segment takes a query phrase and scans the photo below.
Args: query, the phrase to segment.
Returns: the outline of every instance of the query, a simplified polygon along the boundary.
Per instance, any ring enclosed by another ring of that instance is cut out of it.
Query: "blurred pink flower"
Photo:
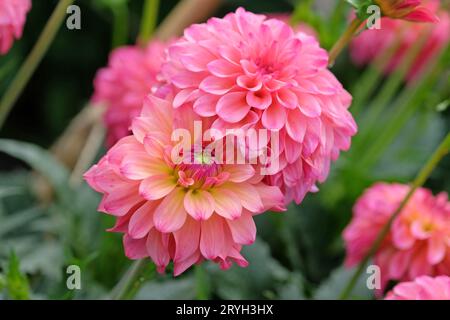
[[[352,41],[350,45],[350,51],[351,57],[355,64],[360,65],[364,65],[369,63],[395,45],[398,44],[398,48],[386,66],[385,73],[391,73],[400,65],[415,44],[424,34],[427,38],[412,64],[407,74],[407,80],[412,81],[418,78],[425,68],[449,42],[450,38],[450,18],[448,12],[437,10],[440,3],[432,1],[426,4],[430,11],[438,13],[440,20],[437,24],[423,24],[391,19],[386,17],[381,18],[381,29],[375,29],[365,30]]]
[[[14,39],[17,39],[21,38],[23,29],[26,19],[26,15],[31,8],[31,0],[0,0],[0,54],[6,54],[12,46]]]
[[[158,82],[157,75],[160,70],[164,55],[165,45],[157,41],[151,41],[145,49],[138,46],[127,46],[116,49],[112,52],[109,58],[109,63],[107,67],[99,70],[94,80],[94,89],[93,102],[106,105],[106,110],[104,116],[104,121],[107,128],[107,145],[111,146],[121,138],[130,134],[130,127],[132,119],[136,116],[140,114],[144,99],[150,92],[158,87]]]
[[[447,194],[443,192],[435,196],[427,189],[421,188],[416,191],[403,210],[393,223],[391,230],[374,257],[374,263],[380,267],[383,288],[389,280],[408,281],[422,275],[450,275],[450,205]],[[347,253],[345,264],[350,267],[360,262],[367,253],[380,231],[398,207],[410,188],[408,185],[377,183],[365,191],[355,204],[353,211],[353,219],[344,231],[343,236],[346,245]]]
[[[404,282],[396,285],[387,295],[385,299],[388,300],[450,300],[450,277],[446,276],[439,276],[434,278],[427,276],[421,276],[410,282]]]
[[[266,177],[266,182],[280,187],[286,195],[286,203],[293,199],[299,204],[307,192],[316,190],[315,183],[326,180],[331,160],[336,160],[341,150],[348,150],[351,138],[357,131],[355,122],[347,109],[351,102],[351,96],[327,68],[328,58],[327,52],[321,48],[315,38],[301,32],[295,33],[290,26],[277,19],[268,19],[264,16],[251,13],[239,8],[236,12],[226,15],[223,19],[213,18],[206,23],[193,25],[185,30],[183,37],[168,48],[168,58],[161,70],[166,80],[178,90],[173,103],[174,109],[188,104],[200,116],[210,118],[214,129],[223,130],[234,128],[263,128],[279,132],[280,140],[279,167],[272,177]]]
[[[417,22],[434,22],[438,21],[437,17],[435,16],[433,12],[426,7],[428,0],[374,0],[374,3],[380,6],[383,15],[391,18],[407,20]]]
[[[98,210],[117,217],[116,226],[110,231],[123,232],[125,252],[130,259],[139,259],[149,256],[158,267],[159,272],[163,272],[170,261],[174,261],[174,274],[178,275],[195,263],[204,259],[216,261],[225,269],[230,267],[233,261],[241,266],[246,266],[247,262],[240,252],[242,245],[249,245],[255,240],[256,228],[252,216],[270,209],[284,210],[283,195],[277,187],[265,185],[255,174],[255,169],[249,164],[223,164],[216,162],[213,156],[207,159],[203,155],[196,159],[201,161],[192,162],[192,154],[180,154],[176,144],[170,140],[175,128],[185,128],[192,132],[193,120],[202,120],[188,108],[173,109],[171,98],[161,99],[151,95],[146,98],[141,115],[135,118],[132,125],[133,135],[123,138],[109,150],[106,156],[85,174],[85,178],[91,187],[104,195]],[[179,155],[183,161],[178,162],[173,159],[174,154]],[[192,140],[193,146],[203,148],[196,140]]]

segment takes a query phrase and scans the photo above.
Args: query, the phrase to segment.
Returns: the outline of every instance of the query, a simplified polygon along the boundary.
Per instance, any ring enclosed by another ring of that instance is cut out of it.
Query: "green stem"
[[[157,24],[158,13],[159,9],[159,0],[145,0],[141,22],[140,31],[138,39],[138,42],[144,45],[149,41]]]
[[[6,91],[0,103],[0,128],[2,127],[10,111],[30,79],[39,64],[50,46],[66,15],[66,10],[75,0],[60,0],[52,14],[33,49],[20,68],[15,77]]]
[[[378,133],[375,129],[378,124],[380,123],[379,118],[383,113],[394,95],[402,83],[405,76],[410,69],[424,43],[427,39],[428,33],[424,33],[414,45],[405,57],[399,67],[388,79],[375,99],[370,109],[361,121],[360,120],[359,126],[361,129],[354,141],[352,149],[352,154],[357,155],[361,154],[361,149],[366,147],[365,146],[369,143],[373,133]]]
[[[120,300],[132,298],[130,297],[130,293],[136,293],[140,286],[144,281],[143,274],[149,267],[148,262],[150,261],[146,259],[142,259],[134,262],[121,279],[113,289],[110,294],[109,299],[114,300]]]
[[[361,20],[357,17],[355,17],[341,37],[338,40],[332,48],[329,53],[329,67],[333,66],[335,61],[337,57],[341,52],[347,45],[359,29],[363,21]]]
[[[375,164],[392,142],[410,118],[414,115],[416,110],[423,104],[427,94],[431,89],[441,72],[442,65],[439,58],[436,58],[436,63],[421,76],[422,80],[421,82],[417,82],[405,89],[392,107],[393,111],[387,123],[384,124],[384,129],[368,148],[359,161],[359,165],[366,170],[371,166]]]
[[[420,171],[413,182],[411,187],[408,193],[402,201],[399,206],[382,229],[375,240],[368,252],[358,266],[358,267],[354,274],[340,295],[340,299],[343,300],[347,299],[350,295],[359,278],[371,257],[376,253],[386,236],[389,232],[394,221],[401,212],[409,200],[413,195],[417,188],[422,186],[431,174],[441,160],[450,150],[450,131],[441,143]]]
[[[209,297],[209,290],[206,271],[205,271],[203,266],[201,265],[196,265],[195,267],[196,287],[196,298],[199,300],[207,300]]]
[[[129,25],[129,21],[128,6],[126,2],[119,2],[118,4],[112,7],[112,11],[114,19],[113,25],[112,46],[114,48],[121,46],[127,43],[128,37]]]

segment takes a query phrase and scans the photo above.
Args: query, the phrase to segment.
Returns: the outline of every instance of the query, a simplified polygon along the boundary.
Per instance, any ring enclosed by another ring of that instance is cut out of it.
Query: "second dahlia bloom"
[[[427,276],[421,276],[410,282],[404,282],[396,285],[387,295],[385,299],[388,300],[450,300],[450,277],[446,276],[439,276],[434,278]]]
[[[421,275],[450,275],[450,204],[446,193],[441,193],[435,196],[427,189],[419,188],[393,223],[391,230],[379,249],[374,256],[374,263],[380,267],[383,288],[389,280],[404,281],[412,280]],[[371,187],[359,198],[354,207],[352,221],[343,232],[347,253],[345,264],[349,267],[359,263],[367,253],[377,236],[408,192],[410,187],[406,185],[397,184],[377,183]]]
[[[400,19],[418,22],[434,22],[438,21],[437,17],[424,5],[429,0],[374,0],[374,3],[378,5],[381,9],[382,15],[395,19]]]
[[[109,150],[106,156],[86,173],[85,177],[90,186],[104,195],[98,210],[117,217],[116,226],[110,230],[124,233],[123,241],[126,255],[131,259],[150,257],[158,267],[158,271],[163,272],[171,260],[174,264],[174,274],[178,275],[194,264],[205,259],[220,263],[221,267],[226,269],[234,262],[241,266],[246,266],[247,262],[240,252],[242,245],[249,245],[255,240],[256,228],[252,216],[270,209],[284,210],[283,195],[277,187],[265,185],[256,175],[252,166],[245,164],[223,164],[217,160],[212,152],[209,157],[202,153],[191,153],[191,151],[203,151],[203,144],[196,139],[188,140],[192,147],[186,152],[179,148],[178,142],[171,141],[175,129],[182,129],[195,135],[193,128],[194,120],[202,121],[190,109],[186,108],[175,111],[171,106],[172,100],[149,96],[146,100],[140,116],[133,120],[132,129],[133,135],[123,138]]]
[[[432,24],[419,24],[400,20],[396,20],[386,17],[380,18],[381,29],[376,29],[366,30],[354,38],[350,45],[350,55],[355,64],[360,65],[366,65],[372,61],[397,44],[398,48],[383,71],[386,73],[392,73],[399,66],[418,41],[425,35],[426,39],[422,47],[413,62],[406,76],[408,82],[418,78],[427,65],[435,59],[437,54],[450,42],[450,17],[447,11],[439,10],[439,1],[429,1],[426,6],[429,10],[436,13],[439,17],[439,22]]]
[[[104,116],[104,121],[107,128],[107,145],[111,146],[121,138],[127,136],[130,132],[130,127],[132,119],[140,114],[144,99],[150,92],[158,86],[158,82],[157,75],[160,70],[163,59],[165,47],[163,43],[156,41],[151,41],[145,49],[138,46],[128,46],[117,48],[110,54],[108,67],[99,70],[94,80],[94,89],[93,102],[106,105],[106,110]]]
[[[31,0],[0,0],[0,54],[6,54],[10,49],[15,39],[19,39],[22,35],[23,29],[26,19],[26,15],[31,8]]]
[[[174,108],[189,106],[200,116],[211,119],[213,128],[218,130],[255,128],[279,132],[279,167],[273,171],[273,176],[267,177],[266,182],[280,187],[287,196],[286,203],[293,199],[299,204],[308,191],[315,191],[315,183],[324,181],[327,176],[331,160],[337,159],[340,151],[349,149],[351,137],[356,133],[356,125],[348,109],[352,98],[327,68],[328,58],[327,52],[321,48],[314,37],[301,32],[296,33],[290,26],[278,19],[268,19],[263,15],[257,15],[240,8],[235,12],[227,15],[222,19],[212,18],[206,23],[193,25],[185,30],[183,37],[168,48],[168,59],[161,69],[165,79],[178,90],[173,103]]]

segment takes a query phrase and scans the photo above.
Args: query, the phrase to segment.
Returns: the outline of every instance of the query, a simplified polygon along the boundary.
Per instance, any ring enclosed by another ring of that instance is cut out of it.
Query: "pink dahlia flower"
[[[450,204],[446,193],[441,193],[435,197],[429,190],[422,188],[416,191],[400,214],[395,220],[389,233],[374,257],[374,263],[380,267],[383,288],[389,280],[408,281],[422,275],[450,275]],[[359,198],[354,207],[352,221],[343,232],[347,253],[345,264],[350,267],[360,262],[367,253],[380,231],[398,207],[410,188],[408,185],[377,183],[371,187]]]
[[[427,38],[423,46],[412,63],[407,75],[407,80],[412,81],[418,78],[424,69],[449,42],[450,38],[450,17],[447,11],[438,11],[439,3],[433,1],[426,4],[430,11],[437,12],[440,19],[438,23],[434,24],[422,24],[407,22],[409,21],[396,20],[385,17],[381,18],[381,29],[377,29],[365,30],[352,41],[350,45],[350,51],[351,57],[355,64],[360,65],[366,65],[395,45],[398,45],[398,48],[386,66],[384,72],[388,74],[394,71],[402,62],[415,44],[421,37],[426,36]]]
[[[31,8],[31,0],[0,0],[0,54],[6,54],[12,46],[14,39],[19,39],[22,35],[23,29],[26,19],[26,15]]]
[[[427,276],[421,276],[410,282],[404,282],[396,285],[386,296],[386,300],[450,300],[450,277],[446,276],[439,276],[434,278]]]
[[[155,90],[158,85],[157,75],[160,70],[164,55],[165,44],[153,40],[145,49],[138,46],[128,46],[115,49],[110,55],[108,67],[99,70],[94,81],[94,89],[93,102],[103,104],[107,107],[104,116],[104,121],[108,131],[107,142],[108,146],[111,146],[121,138],[127,136],[130,132],[130,128],[131,122],[134,117],[139,115],[145,98],[152,90]]]
[[[417,22],[435,22],[439,20],[430,9],[426,7],[427,0],[374,0],[374,3],[378,5],[381,9],[383,15],[391,18],[407,20]]]
[[[210,118],[214,129],[223,130],[240,128],[244,129],[255,128],[279,132],[279,166],[272,177],[266,177],[266,182],[280,187],[287,196],[286,201],[294,200],[299,204],[307,192],[315,189],[315,183],[323,181],[327,177],[330,161],[337,158],[340,151],[349,149],[351,137],[356,133],[356,124],[347,109],[351,102],[351,96],[327,68],[328,58],[327,52],[320,48],[315,38],[302,32],[296,33],[285,23],[277,19],[268,19],[264,16],[251,13],[239,8],[236,13],[229,14],[222,19],[212,18],[207,23],[194,25],[186,29],[183,37],[168,48],[168,60],[163,64],[162,73],[167,81],[178,90],[172,107],[190,106],[200,116]]]
[[[141,115],[133,119],[132,128],[133,135],[123,138],[109,150],[106,156],[86,173],[85,177],[90,186],[104,195],[99,210],[117,217],[117,224],[110,230],[124,233],[123,241],[126,255],[131,259],[150,257],[162,273],[171,260],[174,264],[174,274],[178,275],[195,263],[204,259],[216,261],[225,269],[231,266],[233,261],[240,266],[246,266],[247,262],[240,252],[242,245],[250,245],[255,239],[256,229],[253,216],[270,209],[284,210],[283,195],[277,187],[265,185],[256,174],[252,165],[242,164],[223,164],[217,160],[212,152],[208,158],[204,153],[197,154],[198,150],[203,151],[204,146],[195,139],[188,141],[193,146],[186,152],[170,139],[175,129],[183,128],[194,135],[193,120],[202,120],[186,107],[175,111],[171,106],[172,99],[164,100],[151,95],[146,99]]]

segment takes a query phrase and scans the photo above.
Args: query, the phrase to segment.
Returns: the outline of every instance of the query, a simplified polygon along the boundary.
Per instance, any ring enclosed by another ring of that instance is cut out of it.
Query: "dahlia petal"
[[[165,236],[153,228],[150,231],[148,236],[146,240],[146,246],[148,254],[156,265],[158,273],[163,273],[170,260],[170,256],[169,254],[163,238]]]
[[[229,250],[230,245],[227,240],[225,232],[224,220],[216,215],[214,215],[209,219],[201,222],[201,227],[200,250],[203,256],[211,260],[215,259],[220,256],[226,255]]]
[[[304,139],[306,133],[307,125],[306,126],[307,121],[302,114],[299,109],[294,109],[296,110],[289,110],[288,113],[286,124],[286,130],[289,136],[295,141],[302,143]]]
[[[427,259],[430,264],[435,265],[439,263],[444,259],[446,252],[447,248],[446,247],[445,241],[443,238],[435,236],[436,237],[431,237],[428,242],[428,252]]]
[[[240,201],[238,197],[235,193],[231,191],[226,189],[221,189],[216,188],[210,191],[215,201],[215,211],[221,216],[227,219],[233,220],[241,216],[242,210],[242,206]]]
[[[132,238],[136,239],[140,239],[147,235],[150,230],[153,226],[153,213],[156,206],[158,202],[151,201],[147,201],[138,209],[133,213],[129,221],[128,229],[128,233]]]
[[[295,109],[298,105],[299,103],[297,95],[295,93],[288,89],[283,89],[285,90],[279,90],[277,93],[277,99],[280,104],[285,107],[291,109]]]
[[[246,96],[246,100],[248,105],[255,108],[262,110],[267,109],[272,103],[272,97],[270,93],[266,90],[261,90],[257,91],[249,91]]]
[[[200,235],[201,230],[200,227],[200,223],[187,216],[185,223],[182,228],[175,232],[174,233],[174,237],[176,245],[174,260],[175,264],[178,261],[187,259],[194,254],[195,254],[199,247]]]
[[[206,78],[200,83],[199,88],[208,93],[219,95],[221,95],[225,94],[231,90],[234,85],[234,81],[233,79],[225,78],[219,78],[214,76],[210,76]]]
[[[229,226],[234,241],[239,244],[246,245],[250,245],[255,241],[256,237],[256,226],[253,219],[252,215],[250,213],[244,212],[239,219],[233,220],[227,220],[228,228]]]
[[[147,257],[149,255],[147,251],[146,244],[146,239],[134,239],[129,236],[130,235],[125,234],[123,237],[123,244],[125,251],[125,255],[130,259],[134,260],[141,259]]]
[[[272,130],[280,130],[284,126],[286,122],[286,118],[287,118],[285,109],[281,106],[277,104],[272,104],[268,109],[264,110],[264,112],[262,116],[262,122],[265,128]]]
[[[208,63],[207,67],[210,72],[215,76],[223,78],[231,77],[239,75],[241,70],[240,69],[237,65],[228,61],[221,59],[217,59],[219,60],[214,60],[209,63]]]
[[[156,229],[164,233],[173,232],[179,230],[183,225],[186,219],[187,214],[184,208],[183,202],[185,193],[182,188],[177,188],[165,197],[156,209],[154,215],[154,224]]]
[[[155,175],[145,179],[140,183],[139,190],[139,194],[144,198],[148,200],[157,200],[163,198],[174,190],[177,184],[176,181],[172,175],[164,174],[159,175]]]
[[[216,106],[216,111],[219,116],[224,120],[231,123],[235,123],[240,121],[246,116],[250,109],[250,106],[246,102],[245,98],[246,94],[243,92],[232,92],[234,93],[229,93],[220,98]]]
[[[226,172],[230,173],[230,175],[228,179],[229,181],[237,183],[241,183],[248,180],[254,176],[255,174],[255,170],[252,165],[246,164],[238,164],[234,165],[226,165],[224,169]]]
[[[196,220],[207,220],[213,214],[214,210],[214,206],[215,206],[213,198],[209,192],[204,190],[189,190],[184,198],[184,206],[187,212]]]
[[[211,95],[205,94],[207,95],[203,95],[194,102],[193,108],[196,113],[201,116],[206,117],[210,117],[216,115],[216,105],[219,99],[219,97],[212,95]]]
[[[302,94],[298,96],[298,98],[299,108],[303,114],[309,117],[316,117],[320,116],[321,112],[321,107],[319,101],[311,95]]]
[[[238,185],[232,185],[232,183],[222,187],[230,190],[236,194],[240,200],[243,207],[253,213],[260,213],[264,211],[264,206],[262,202],[261,198],[256,188],[252,185],[244,182]]]

